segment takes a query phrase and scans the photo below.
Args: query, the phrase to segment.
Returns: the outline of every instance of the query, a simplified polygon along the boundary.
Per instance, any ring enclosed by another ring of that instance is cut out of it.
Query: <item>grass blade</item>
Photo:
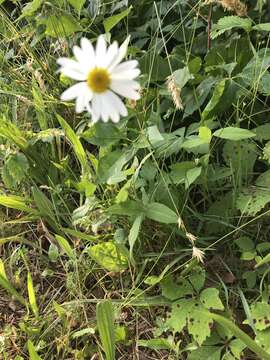
[[[35,292],[32,279],[31,274],[32,273],[28,272],[27,279],[28,295],[29,299],[29,303],[32,310],[35,316],[38,317],[39,312],[36,300]]]

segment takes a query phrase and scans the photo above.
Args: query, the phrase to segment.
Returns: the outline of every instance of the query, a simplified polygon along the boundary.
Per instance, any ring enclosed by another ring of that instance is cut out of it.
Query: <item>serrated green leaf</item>
[[[132,8],[132,6],[130,6],[130,7],[118,14],[117,14],[105,19],[103,22],[104,28],[106,33],[110,32],[110,30],[114,27],[123,19],[128,16]]]
[[[200,295],[200,299],[204,307],[205,307],[208,309],[223,310],[224,308],[224,307],[219,297],[219,291],[215,288],[206,288],[208,289],[204,289]]]
[[[214,136],[224,139],[230,140],[237,141],[254,137],[257,135],[255,133],[249,130],[235,127],[228,127],[226,128],[220,129],[214,132],[213,135]]]
[[[211,38],[214,39],[221,35],[222,34],[227,31],[235,28],[239,28],[243,29],[248,32],[252,29],[252,23],[251,19],[246,18],[242,18],[238,16],[226,16],[220,19],[219,19],[218,23],[213,25],[211,33]]]

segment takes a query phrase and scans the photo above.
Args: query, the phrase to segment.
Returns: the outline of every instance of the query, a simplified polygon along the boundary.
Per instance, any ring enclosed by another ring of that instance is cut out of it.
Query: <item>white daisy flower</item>
[[[120,63],[126,54],[129,40],[129,36],[119,48],[116,41],[107,47],[104,37],[101,34],[97,39],[96,49],[94,49],[90,41],[86,38],[82,38],[80,43],[81,47],[77,46],[73,46],[73,52],[76,60],[65,58],[59,58],[57,61],[61,67],[60,72],[66,76],[78,81],[80,81],[64,91],[61,96],[61,100],[66,101],[76,99],[76,104],[75,109],[78,114],[86,110],[91,114],[93,123],[99,120],[106,122],[110,119],[116,123],[120,120],[120,115],[127,116],[128,112],[124,104],[119,95],[134,100],[138,100],[140,96],[138,91],[140,87],[138,82],[134,80],[141,72],[137,67],[139,63],[135,60],[131,60]]]

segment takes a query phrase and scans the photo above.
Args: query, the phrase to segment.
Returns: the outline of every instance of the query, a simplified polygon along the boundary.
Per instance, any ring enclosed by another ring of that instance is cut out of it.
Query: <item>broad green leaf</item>
[[[228,127],[221,129],[217,130],[212,134],[215,136],[224,139],[230,140],[237,141],[254,137],[257,135],[255,133],[249,130],[235,127]]]
[[[206,142],[210,143],[212,135],[212,133],[210,129],[206,126],[201,126],[199,129],[199,137]]]
[[[168,275],[160,282],[163,296],[170,300],[175,300],[179,298],[183,297],[186,295],[190,295],[194,293],[193,287],[189,281],[185,279],[180,277],[181,278],[175,279],[172,275]]]
[[[114,311],[110,300],[106,300],[97,304],[96,312],[97,326],[103,349],[106,355],[106,360],[115,360],[115,339],[114,316]]]
[[[181,332],[186,325],[190,313],[192,313],[196,303],[196,301],[188,299],[181,299],[173,303],[171,312],[167,315],[166,325],[170,327],[174,333],[177,332]]]
[[[110,32],[112,28],[116,26],[121,20],[128,16],[132,8],[132,6],[130,6],[130,7],[118,14],[111,16],[103,21],[104,28],[106,33]]]
[[[33,343],[32,343],[30,339],[29,341],[28,339],[27,344],[29,355],[29,359],[32,360],[42,360],[40,356],[38,354]]]
[[[91,257],[100,265],[104,268],[109,271],[115,272],[119,272],[125,270],[128,266],[128,260],[126,252],[123,247],[118,245],[111,241],[100,243],[89,248],[88,252]]]
[[[69,3],[79,12],[80,12],[82,8],[86,1],[87,0],[68,0]]]
[[[91,174],[88,166],[86,153],[78,137],[70,126],[61,116],[57,114],[57,118],[61,126],[64,130],[68,139],[71,143],[73,145],[74,151],[81,165],[82,169],[83,172],[87,170],[89,175]]]
[[[200,295],[200,299],[204,307],[211,310],[211,309],[218,310],[224,310],[224,307],[219,297],[219,291],[215,288],[206,288],[208,289],[204,289]]]
[[[46,35],[53,37],[59,38],[60,37],[66,37],[71,35],[79,31],[83,31],[79,23],[73,16],[69,14],[64,14],[66,15],[53,15],[49,16],[46,20]]]
[[[267,303],[262,302],[258,302],[251,306],[251,315],[253,322],[255,328],[260,331],[264,330],[270,327],[270,305]]]
[[[254,243],[250,237],[246,236],[242,236],[235,240],[234,241],[234,242],[238,247],[242,251],[248,251],[253,250],[255,246]]]
[[[183,67],[185,68],[179,69],[173,72],[173,74],[172,74],[175,80],[177,87],[179,87],[179,89],[182,89],[190,79],[193,79],[193,75],[190,72],[188,67]]]
[[[144,214],[145,209],[142,203],[132,200],[128,200],[124,202],[121,202],[123,203],[113,205],[107,209],[108,213],[114,215],[133,216],[139,216]]]
[[[252,29],[252,20],[248,18],[243,18],[236,16],[226,16],[220,19],[219,19],[218,23],[213,25],[211,33],[211,38],[214,39],[216,38],[225,32],[234,28],[239,28],[243,29],[248,32]]]
[[[37,304],[36,299],[35,292],[32,279],[30,272],[28,272],[27,277],[27,283],[28,293],[29,303],[32,310],[35,316],[37,317],[39,313]]]
[[[151,219],[161,223],[165,223],[168,224],[173,223],[177,223],[178,219],[178,217],[176,213],[168,207],[167,206],[160,203],[151,203],[145,206],[145,216],[146,216]]]
[[[258,344],[262,347],[269,353],[270,353],[270,328],[266,328],[268,329],[261,331],[257,331],[256,333],[256,337],[255,339]]]
[[[55,238],[63,251],[67,254],[69,258],[74,260],[75,258],[74,252],[73,251],[69,243],[66,239],[59,235],[56,235],[55,233]]]
[[[212,96],[210,100],[204,110],[201,116],[203,121],[211,117],[211,114],[220,101],[225,89],[226,81],[226,79],[224,79],[217,83],[216,85]]]
[[[194,167],[196,168],[189,169],[186,174],[185,183],[185,188],[188,189],[190,185],[192,185],[201,174],[202,170],[202,167]]]

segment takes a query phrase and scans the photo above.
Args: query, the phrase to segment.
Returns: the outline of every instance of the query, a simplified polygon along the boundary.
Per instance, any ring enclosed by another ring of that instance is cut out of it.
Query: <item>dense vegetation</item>
[[[267,0],[156,0],[117,1],[97,0],[0,0],[0,170],[0,358],[8,360],[37,359],[172,359],[202,360],[270,359],[270,244],[269,240],[270,192],[270,74],[269,23],[270,5]],[[73,81],[58,72],[57,58],[72,57],[72,48],[84,36],[93,42],[103,33],[109,43],[115,40],[121,43],[130,35],[127,58],[139,60],[140,70],[141,100],[125,102],[129,113],[118,123],[92,123],[89,113],[75,114],[74,102],[62,102],[59,96]]]

